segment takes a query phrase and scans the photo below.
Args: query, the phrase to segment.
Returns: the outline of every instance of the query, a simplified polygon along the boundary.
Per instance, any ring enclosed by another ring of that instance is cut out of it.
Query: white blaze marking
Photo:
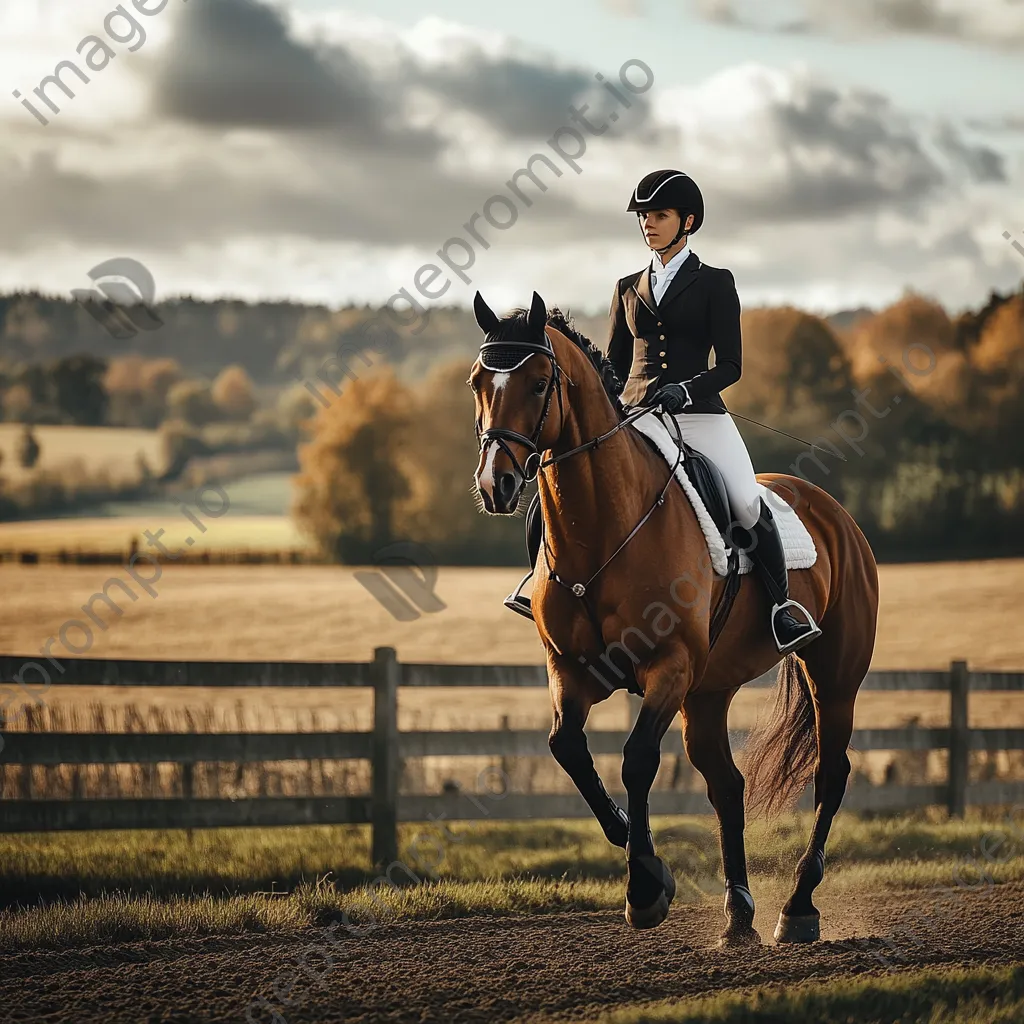
[[[492,378],[493,388],[495,392],[500,391],[507,383],[510,378],[511,374],[510,372],[496,372]]]
[[[499,448],[497,440],[492,440],[486,458],[481,480],[485,480],[493,486],[493,466],[496,455]]]

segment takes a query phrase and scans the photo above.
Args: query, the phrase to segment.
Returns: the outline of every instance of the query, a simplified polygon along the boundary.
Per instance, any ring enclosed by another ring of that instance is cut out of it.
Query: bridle
[[[551,362],[552,372],[547,385],[543,410],[534,431],[528,436],[508,428],[494,427],[481,431],[479,419],[475,425],[481,455],[490,442],[495,441],[512,462],[517,472],[527,482],[532,482],[542,468],[551,462],[542,462],[538,444],[550,410],[552,395],[557,394],[558,398],[560,421],[564,426],[564,412],[561,384],[563,374],[547,334],[543,332],[543,341],[486,341],[481,345],[479,360],[482,367],[492,372],[510,373],[519,368],[534,354],[544,354]],[[521,464],[509,444],[510,440],[528,449],[525,464]]]
[[[560,385],[563,376],[573,383],[559,366],[550,340],[545,332],[543,341],[485,341],[481,346],[479,360],[482,367],[492,372],[511,372],[520,367],[534,354],[541,353],[550,360],[553,370],[547,386],[544,407],[535,429],[530,436],[503,427],[491,427],[481,432],[478,419],[476,429],[481,455],[490,441],[495,441],[511,460],[518,473],[528,482],[536,478],[541,470],[585,451],[595,450],[604,442],[639,418],[653,411],[644,406],[628,415],[607,432],[563,453],[542,460],[538,443],[550,409],[552,393],[557,391],[561,423],[564,427],[564,410]],[[681,430],[673,417],[668,416],[675,430],[678,454],[666,481],[653,505],[607,560],[584,582],[569,583],[558,576],[551,567],[550,549],[545,535],[544,548],[549,578],[560,584],[578,597],[585,600],[588,588],[594,580],[635,535],[662,503],[683,456]],[[523,466],[509,446],[508,441],[523,445],[529,453]],[[600,637],[602,632],[592,608],[587,603],[587,609]],[[491,364],[485,361],[485,356],[490,357]]]

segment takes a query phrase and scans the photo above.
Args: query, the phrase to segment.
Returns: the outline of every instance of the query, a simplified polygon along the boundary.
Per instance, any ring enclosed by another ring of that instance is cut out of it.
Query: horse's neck
[[[554,554],[588,562],[608,557],[642,516],[655,495],[655,480],[650,453],[636,433],[626,426],[593,450],[577,453],[543,471],[539,489],[548,544]],[[565,428],[553,454],[565,452],[610,431],[618,423],[609,403],[592,396],[575,403],[571,411],[567,408]]]

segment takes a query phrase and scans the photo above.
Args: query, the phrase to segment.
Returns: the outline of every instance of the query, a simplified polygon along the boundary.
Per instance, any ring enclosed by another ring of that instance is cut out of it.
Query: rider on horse
[[[607,353],[624,388],[620,395],[624,406],[659,406],[676,420],[683,441],[712,460],[722,473],[735,522],[751,539],[742,546],[756,565],[773,605],[769,622],[779,653],[797,651],[822,633],[805,608],[790,600],[784,550],[770,510],[762,498],[746,446],[719,393],[741,378],[740,305],[731,271],[706,266],[689,247],[688,239],[703,223],[704,203],[700,190],[689,174],[669,169],[646,174],[633,191],[626,212],[636,212],[646,244],[656,253],[648,266],[617,281],[610,306]],[[543,527],[538,494],[527,513],[527,536],[531,567],[535,565]],[[530,601],[519,593],[533,569],[504,603],[511,609],[532,619]],[[708,369],[710,352],[715,351],[715,367]],[[794,606],[804,615],[805,622],[793,615]]]

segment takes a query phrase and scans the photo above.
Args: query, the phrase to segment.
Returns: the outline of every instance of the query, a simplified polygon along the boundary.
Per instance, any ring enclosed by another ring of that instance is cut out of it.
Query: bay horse
[[[481,453],[474,480],[483,508],[489,514],[513,515],[528,482],[537,477],[545,535],[534,578],[532,606],[546,661],[553,712],[550,751],[581,792],[611,843],[625,850],[627,866],[625,918],[633,928],[654,928],[666,918],[676,887],[671,873],[655,852],[647,801],[660,764],[660,743],[677,711],[681,711],[686,755],[707,783],[707,796],[718,818],[726,889],[723,946],[759,942],[747,873],[744,843],[745,787],[747,810],[773,812],[787,805],[813,777],[815,818],[808,844],[796,867],[794,888],[782,910],[774,938],[781,942],[809,942],[820,938],[820,915],[811,898],[823,878],[825,842],[846,790],[855,699],[872,659],[878,607],[877,567],[868,542],[850,515],[827,492],[801,478],[780,474],[759,474],[758,480],[794,508],[814,540],[817,556],[811,569],[790,570],[790,593],[812,612],[823,633],[798,654],[780,655],[770,635],[768,598],[753,573],[744,575],[724,629],[712,647],[709,624],[724,582],[711,571],[708,546],[691,504],[662,456],[629,423],[608,358],[534,291],[532,305],[499,318],[477,293],[473,308],[486,338],[470,373]],[[609,796],[590,756],[584,726],[591,708],[622,686],[643,694],[641,707],[623,749],[621,776],[628,803],[625,811]],[[730,751],[726,713],[739,688],[780,663],[773,716],[746,746],[747,787]]]

